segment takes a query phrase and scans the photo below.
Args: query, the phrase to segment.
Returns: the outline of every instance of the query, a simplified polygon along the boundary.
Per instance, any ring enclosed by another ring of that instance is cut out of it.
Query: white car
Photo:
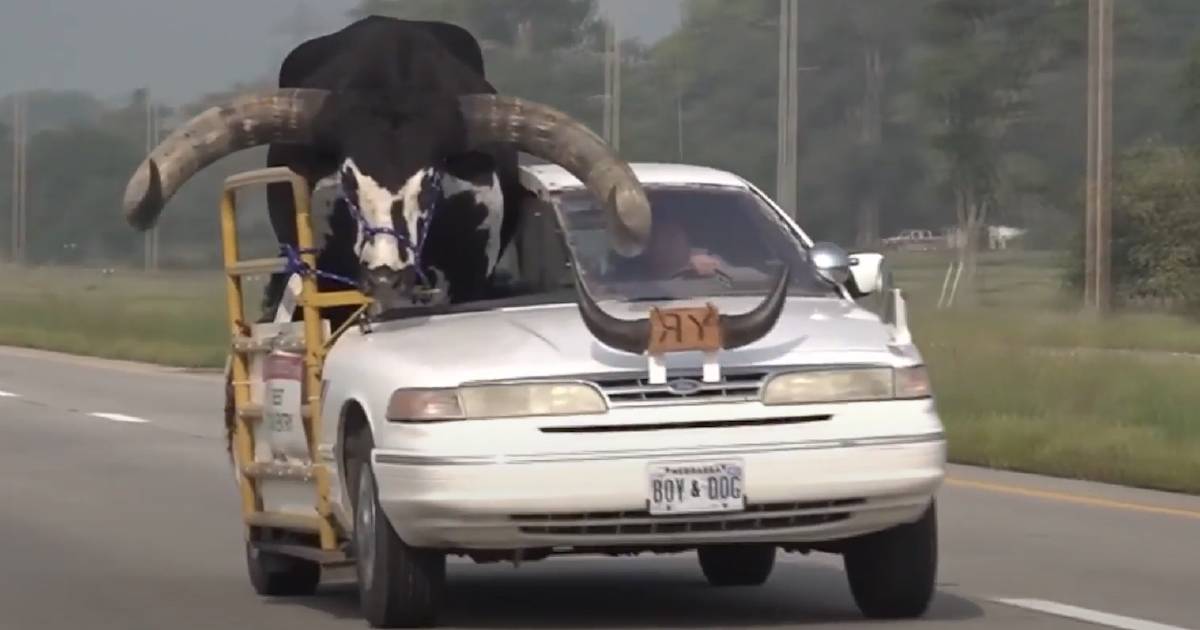
[[[704,576],[715,586],[756,585],[767,580],[779,551],[842,553],[854,597],[865,616],[919,617],[932,597],[937,564],[936,493],[943,479],[946,445],[925,369],[905,325],[903,301],[887,288],[879,254],[848,255],[834,244],[814,244],[774,202],[742,178],[728,172],[686,165],[634,163],[633,168],[654,206],[655,241],[640,260],[623,260],[606,250],[604,218],[582,184],[557,165],[523,166],[558,210],[541,213],[525,230],[523,250],[507,261],[512,279],[509,296],[472,304],[430,308],[411,317],[383,318],[343,333],[328,353],[322,376],[323,451],[337,471],[329,492],[335,516],[353,538],[363,611],[372,626],[433,624],[450,554],[486,561],[533,561],[554,554],[623,554],[696,550]],[[771,290],[770,262],[784,261],[791,270],[785,301],[766,335],[734,349],[645,356],[600,342],[582,316],[573,282],[577,269],[596,303],[612,318],[644,318],[655,308],[713,305],[724,314],[749,311]],[[854,299],[883,291],[886,309],[873,313]],[[562,217],[565,239],[552,239]]]

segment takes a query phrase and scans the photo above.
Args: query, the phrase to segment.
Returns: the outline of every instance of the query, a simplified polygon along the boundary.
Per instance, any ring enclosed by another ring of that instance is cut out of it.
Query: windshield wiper
[[[676,296],[670,296],[660,295],[658,296],[640,296],[623,300],[627,302],[634,303],[653,301],[669,301],[681,299],[687,299]]]

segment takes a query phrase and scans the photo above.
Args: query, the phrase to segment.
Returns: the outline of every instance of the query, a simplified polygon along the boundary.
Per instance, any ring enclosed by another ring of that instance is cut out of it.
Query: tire
[[[776,555],[776,546],[768,544],[742,544],[736,545],[705,546],[698,549],[698,555],[701,568],[710,585],[719,587],[740,586],[757,586],[763,584],[769,577],[774,567]]]
[[[365,440],[368,449],[353,452],[357,480],[354,513],[354,546],[361,612],[370,626],[377,628],[428,627],[435,625],[444,588],[446,560],[443,553],[409,547],[398,536],[380,507],[374,474],[368,458],[370,439],[368,435]]]
[[[932,502],[917,522],[900,525],[853,541],[842,556],[852,594],[861,612],[868,618],[883,619],[917,618],[923,615],[931,602],[935,588],[938,562],[936,502]]]
[[[254,548],[251,541],[246,541],[246,560],[251,583],[257,594],[263,596],[305,596],[314,594],[319,584],[321,572],[320,564],[311,561],[275,553],[260,551]]]

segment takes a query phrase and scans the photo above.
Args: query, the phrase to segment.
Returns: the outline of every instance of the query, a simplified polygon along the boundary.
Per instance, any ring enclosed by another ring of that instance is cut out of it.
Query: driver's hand
[[[696,253],[691,256],[690,261],[691,267],[699,274],[705,276],[713,276],[721,266],[722,262],[719,257],[705,253]]]

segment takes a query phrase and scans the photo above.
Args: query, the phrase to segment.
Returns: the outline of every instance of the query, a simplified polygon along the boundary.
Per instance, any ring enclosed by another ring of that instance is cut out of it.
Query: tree
[[[802,35],[802,65],[815,66],[815,71],[803,79],[806,96],[813,102],[805,121],[814,138],[807,144],[801,172],[803,187],[820,190],[829,181],[835,185],[830,202],[843,210],[837,232],[861,247],[875,247],[881,235],[881,201],[885,198],[892,202],[892,211],[900,210],[913,190],[912,184],[921,180],[918,154],[913,151],[914,143],[892,142],[892,136],[910,136],[911,122],[898,117],[900,103],[911,87],[909,52],[916,34],[920,3],[880,3],[869,0],[844,0],[834,3],[823,0],[809,0],[800,6],[806,22]],[[831,164],[826,162],[831,151],[839,158]]]
[[[777,76],[774,71],[778,33],[778,1],[769,0],[747,0],[743,2],[692,0],[685,4],[681,29],[658,43],[650,53],[650,62],[628,71],[624,110],[628,117],[622,137],[622,152],[638,159],[679,159],[679,117],[685,121],[683,160],[736,171],[766,190],[774,183]]]
[[[1040,0],[932,0],[923,14],[922,40],[928,49],[920,61],[918,91],[924,113],[928,142],[938,157],[937,172],[954,209],[956,222],[965,240],[959,252],[968,286],[973,279],[982,228],[1002,193],[1004,156],[1014,127],[1028,111],[1030,79],[1060,58],[1064,49],[1061,29],[1066,15],[1078,11],[1081,3],[1070,1],[1048,5]]]
[[[36,262],[60,261],[65,249],[77,249],[94,260],[127,261],[142,254],[134,235],[120,220],[120,203],[125,181],[144,153],[141,147],[117,135],[86,125],[78,125],[60,129],[42,131],[30,138],[28,153],[28,236],[29,260]]]
[[[1193,149],[1146,142],[1123,154],[1114,182],[1114,200],[1113,283],[1121,298],[1155,300],[1195,307],[1200,303],[1200,233],[1200,160]]]

